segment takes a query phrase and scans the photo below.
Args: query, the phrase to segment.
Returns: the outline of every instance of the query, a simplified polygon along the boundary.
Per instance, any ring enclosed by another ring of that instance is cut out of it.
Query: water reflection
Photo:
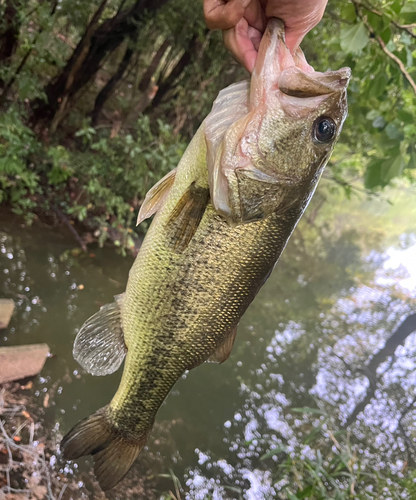
[[[159,413],[156,426],[147,448],[126,480],[139,476],[152,484],[154,498],[173,488],[171,479],[157,475],[172,470],[182,484],[182,499],[253,499],[289,498],[288,492],[296,490],[293,467],[286,466],[287,460],[317,460],[335,431],[349,427],[348,439],[361,458],[360,467],[370,471],[388,471],[398,493],[406,490],[398,483],[414,466],[416,427],[416,220],[408,219],[392,226],[392,216],[397,221],[397,204],[389,212],[386,207],[365,226],[360,226],[363,210],[374,210],[365,203],[344,201],[318,215],[313,226],[304,221],[296,231],[280,263],[242,321],[232,356],[223,366],[207,365],[192,371],[179,381]],[[117,387],[120,374],[96,379],[83,373],[72,358],[72,342],[81,323],[123,289],[131,262],[108,249],[94,249],[92,256],[74,256],[68,252],[73,242],[46,230],[25,229],[7,221],[1,223],[0,242],[0,296],[16,299],[17,311],[7,332],[1,332],[2,344],[48,342],[56,358],[49,360],[34,388],[40,404],[45,406],[45,418],[58,434],[108,402]],[[91,465],[63,465],[58,456],[57,463],[62,471],[81,476]],[[128,493],[122,485],[111,493],[110,498],[144,498],[137,493]]]

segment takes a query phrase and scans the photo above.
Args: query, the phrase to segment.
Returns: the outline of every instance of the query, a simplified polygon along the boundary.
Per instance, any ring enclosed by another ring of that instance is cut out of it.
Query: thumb
[[[244,15],[244,12],[252,0],[230,0],[226,3],[222,0],[204,0],[204,15],[206,23],[209,29],[221,29],[223,30],[231,28],[237,24]]]

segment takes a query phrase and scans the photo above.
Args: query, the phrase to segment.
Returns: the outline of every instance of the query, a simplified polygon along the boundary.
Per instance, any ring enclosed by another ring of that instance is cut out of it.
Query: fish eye
[[[315,143],[327,143],[331,141],[334,137],[336,132],[336,125],[334,121],[329,117],[325,116],[321,116],[316,119],[313,124],[312,133],[312,137]]]

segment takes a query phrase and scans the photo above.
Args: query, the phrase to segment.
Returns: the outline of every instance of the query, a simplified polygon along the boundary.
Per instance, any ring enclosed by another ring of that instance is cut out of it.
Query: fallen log
[[[31,344],[33,345],[28,345],[5,347],[0,348],[0,384],[6,382],[18,380],[37,375],[42,369],[49,354],[49,346],[46,344]]]

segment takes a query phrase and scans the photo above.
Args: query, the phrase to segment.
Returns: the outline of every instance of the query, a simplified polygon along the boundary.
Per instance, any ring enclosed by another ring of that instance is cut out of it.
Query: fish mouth
[[[288,96],[304,98],[317,97],[343,92],[347,87],[351,76],[351,72],[350,68],[343,68],[337,71],[329,71],[324,73],[314,72],[306,73],[297,66],[291,66],[281,72],[277,79],[277,85],[280,91]]]
[[[351,70],[347,68],[323,73],[315,71],[307,62],[300,47],[292,55],[285,42],[285,27],[283,21],[277,18],[271,18],[268,22],[266,29],[261,41],[251,84],[251,101],[254,106],[260,102],[269,92],[277,89],[284,94],[291,97],[308,98],[327,96],[336,93],[342,93],[347,88],[351,75]]]

